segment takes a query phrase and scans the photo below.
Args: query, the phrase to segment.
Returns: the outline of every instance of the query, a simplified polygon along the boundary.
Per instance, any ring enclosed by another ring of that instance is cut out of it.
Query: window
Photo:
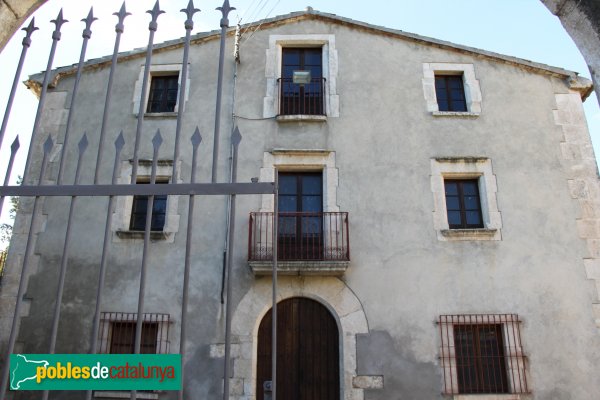
[[[445,190],[446,204],[448,216],[449,229],[466,229],[483,228],[483,223],[481,213],[480,199],[477,179],[446,179],[444,182]]]
[[[280,102],[279,115],[325,115],[324,102],[324,81],[322,75],[322,48],[282,48],[282,55],[281,78],[279,79],[280,93]]]
[[[132,112],[136,117],[140,109],[140,103],[142,103],[142,109],[146,118],[172,118],[176,117],[179,111],[183,111],[189,95],[190,85],[189,64],[188,67],[188,73],[186,81],[186,90],[184,96],[184,104],[179,105],[179,88],[182,87],[182,64],[156,64],[150,66],[148,86],[145,97],[142,99],[142,92],[143,80],[145,72],[145,66],[141,66],[138,78],[134,87],[132,102],[133,107]]]
[[[112,333],[110,348],[110,354],[134,354],[135,344],[136,321],[130,321],[128,322],[113,322],[111,327]],[[143,322],[142,327],[142,336],[140,350],[140,354],[156,354],[158,323],[154,322]]]
[[[443,369],[444,389],[444,394],[519,394],[528,393],[528,378],[526,374],[526,358],[523,353],[520,330],[520,320],[517,314],[459,314],[457,315],[441,315],[438,320],[441,343],[441,365]]]
[[[422,81],[424,94],[428,111],[434,116],[443,117],[476,117],[482,112],[482,97],[479,82],[475,75],[474,64],[440,63],[423,63],[423,77]]]
[[[145,228],[148,197],[143,195],[117,196],[116,201],[112,227],[114,232],[113,241],[118,242],[122,240],[143,239]],[[174,233],[178,231],[180,217],[178,208],[179,196],[173,195],[155,195],[150,228],[150,238],[154,241],[164,241],[170,243],[174,242]],[[166,159],[159,159],[157,163],[156,176],[156,184],[167,184],[171,181],[173,169],[173,161]],[[139,159],[138,167],[137,184],[143,185],[150,182],[152,171],[152,159]],[[130,184],[133,164],[131,160],[121,161],[121,173],[116,183],[121,184]],[[179,176],[181,168],[179,164],[176,182],[181,183]]]
[[[435,74],[435,85],[437,102],[439,111],[449,111],[466,112],[467,108],[463,84],[463,75],[439,75]]]
[[[476,240],[501,240],[502,219],[498,208],[496,195],[497,189],[496,178],[493,173],[491,159],[484,157],[439,157],[431,159],[431,189],[433,193],[433,224],[439,241]]]
[[[99,334],[99,353],[122,354],[133,354],[135,347],[135,335],[137,320],[137,313],[109,312],[103,312],[101,315],[101,322]],[[170,321],[169,314],[163,314],[147,313],[143,315],[142,328],[142,337],[140,349],[140,354],[164,354],[169,352],[168,332]]]
[[[300,120],[315,121],[325,121],[330,117],[339,117],[339,96],[337,90],[338,62],[338,55],[335,42],[335,35],[325,34],[299,34],[295,35],[269,35],[269,46],[266,50],[265,76],[266,80],[266,94],[263,100],[263,118],[275,118],[279,121],[296,121]],[[296,75],[296,82],[293,81],[294,75],[293,70],[304,72]],[[310,80],[307,82],[308,74],[310,70]]]
[[[135,231],[143,231],[145,230],[148,205],[148,196],[142,195],[136,195],[133,199],[133,203],[131,215],[130,230]],[[165,225],[167,205],[167,195],[155,195],[154,197],[151,220],[151,231],[162,231]],[[156,184],[166,184],[168,181],[157,181]],[[139,184],[147,184],[150,182],[146,181],[144,182],[136,182]]]
[[[323,259],[323,217],[322,172],[314,173],[307,172],[303,173],[297,172],[279,172],[279,188],[278,251],[279,259],[284,260],[288,259],[292,260]]]
[[[152,77],[147,108],[147,113],[174,112],[177,101],[178,89],[178,82],[179,74],[174,75],[158,76]]]

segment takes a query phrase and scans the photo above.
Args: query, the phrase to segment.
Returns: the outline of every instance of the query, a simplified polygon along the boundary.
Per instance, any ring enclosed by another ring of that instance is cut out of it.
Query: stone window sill
[[[124,239],[143,239],[145,231],[116,230],[116,233],[119,238]],[[150,240],[155,241],[167,240],[172,234],[172,232],[158,231],[150,231]]]
[[[444,111],[434,111],[433,110],[432,115],[436,117],[458,117],[471,118],[475,118],[479,116],[481,114],[478,112],[466,112]]]
[[[115,399],[129,399],[131,395],[131,391],[94,391],[94,398]],[[137,391],[137,399],[158,399],[159,397],[158,393],[154,392],[143,392]]]
[[[329,261],[307,260],[305,261],[278,261],[278,275],[307,275],[330,276],[342,276],[348,268],[350,261]],[[266,275],[272,275],[272,261],[249,261],[249,265],[255,276]]]
[[[458,395],[452,395],[453,400],[519,400],[523,399],[522,395],[518,394],[462,394]]]
[[[156,113],[144,113],[144,118],[155,119],[172,119],[177,118],[178,113],[176,112],[160,112]]]
[[[499,229],[493,229],[484,228],[480,229],[444,229],[440,230],[441,235],[449,240],[499,240],[497,237],[499,233]]]
[[[275,118],[279,122],[327,122],[327,115],[307,115],[299,114],[297,115],[279,115]]]

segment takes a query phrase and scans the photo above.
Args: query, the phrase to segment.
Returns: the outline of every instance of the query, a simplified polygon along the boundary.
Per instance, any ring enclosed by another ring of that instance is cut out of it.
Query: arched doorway
[[[304,297],[293,297],[280,302],[277,307],[277,397],[288,400],[340,400],[339,341],[339,333],[337,323],[327,308],[318,302]],[[272,355],[271,351],[272,325],[272,310],[269,310],[260,323],[258,334],[256,400],[264,400],[263,383],[271,378]]]

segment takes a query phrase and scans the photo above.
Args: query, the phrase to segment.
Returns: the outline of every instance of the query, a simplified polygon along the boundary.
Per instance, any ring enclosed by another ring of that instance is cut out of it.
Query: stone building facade
[[[280,318],[283,322],[281,342],[289,344],[281,376],[294,376],[278,386],[295,394],[313,387],[328,388],[308,398],[356,400],[361,399],[596,399],[600,389],[600,194],[597,169],[582,106],[593,84],[570,71],[309,10],[257,22],[260,28],[240,49],[241,63],[226,56],[222,131],[229,132],[237,124],[244,138],[240,147],[238,182],[279,180]],[[137,108],[146,101],[138,184],[150,177],[151,137],[159,128],[164,139],[157,170],[158,181],[170,181],[176,115],[183,112],[183,132],[192,133],[197,125],[204,138],[198,165],[199,181],[209,182],[219,34],[212,32],[193,37],[188,66],[181,66],[181,40],[156,45],[150,73],[154,85],[148,98],[140,98],[145,50],[121,54],[108,132],[115,136],[122,130],[127,140],[120,162],[119,182],[129,182]],[[259,399],[269,353],[267,328],[270,316],[273,195],[238,197],[233,270],[233,348],[232,399]],[[222,264],[227,224],[227,200],[221,197],[202,198],[193,221],[194,229],[185,387],[188,398],[209,399],[221,397],[225,307],[221,301]],[[148,346],[159,352],[178,352],[187,197],[169,196],[156,211],[165,218],[156,222],[150,249],[146,298]],[[107,201],[99,198],[78,203],[57,352],[87,352]],[[136,309],[142,241],[136,216],[143,208],[143,198],[120,197],[115,207],[99,351],[116,351],[116,333]],[[27,289],[28,306],[20,326],[20,352],[45,353],[68,208],[66,198],[45,198],[36,235],[35,264]],[[98,146],[102,109],[98,99],[104,95],[110,59],[89,60],[81,81],[73,132],[88,132],[91,150]],[[36,149],[49,133],[61,144],[75,69],[67,67],[56,69]],[[8,263],[20,265],[31,208],[26,203],[17,219]],[[18,268],[10,268],[2,291],[3,321],[8,319],[16,291]],[[183,68],[187,68],[189,81],[184,104],[171,104],[168,90],[177,90]],[[222,137],[219,177],[230,176],[229,137]],[[178,181],[189,182],[191,154],[182,149]],[[53,153],[45,181],[56,181],[58,150]],[[83,163],[82,181],[92,180],[95,163]],[[110,182],[112,163],[106,162],[99,173],[101,182]],[[33,153],[32,171],[40,168],[41,154]],[[151,393],[151,398],[174,399],[174,393]],[[76,146],[67,149],[68,161],[76,162]],[[227,55],[233,52],[233,30],[227,38]],[[29,87],[39,90],[39,77],[31,77]],[[119,393],[96,393],[114,399]]]

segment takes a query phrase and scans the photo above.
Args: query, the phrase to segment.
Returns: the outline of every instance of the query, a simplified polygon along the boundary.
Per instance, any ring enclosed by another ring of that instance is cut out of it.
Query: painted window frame
[[[423,63],[423,76],[422,81],[427,110],[434,116],[445,117],[443,116],[468,117],[476,117],[480,115],[482,111],[482,98],[480,85],[475,73],[475,69],[473,64],[448,63]],[[464,92],[467,106],[467,111],[440,111],[437,99],[435,84],[435,75],[462,75]]]

